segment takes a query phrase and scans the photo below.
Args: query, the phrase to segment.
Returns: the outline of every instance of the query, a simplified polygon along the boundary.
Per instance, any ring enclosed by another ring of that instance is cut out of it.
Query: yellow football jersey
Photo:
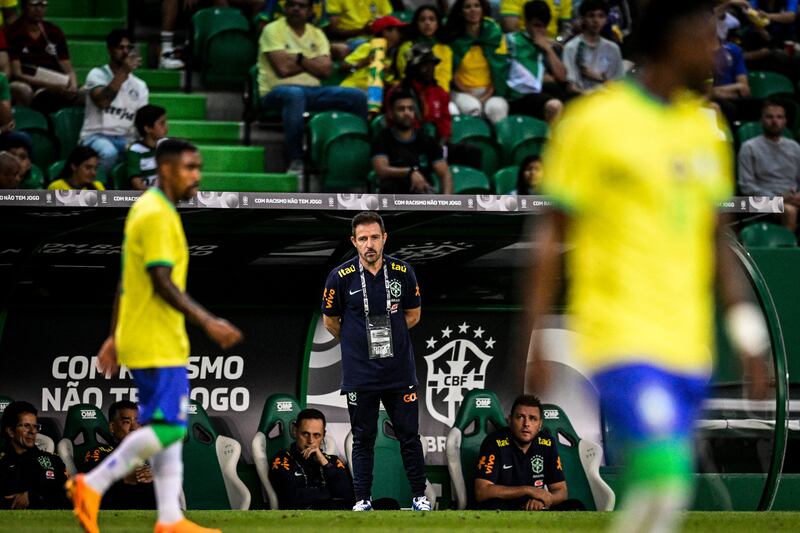
[[[720,140],[718,132],[702,111],[702,102],[689,92],[675,97],[669,104],[657,100],[634,81],[613,82],[606,91],[577,100],[566,111],[544,153],[543,191],[571,215],[566,240],[575,247],[567,254],[569,314],[572,328],[578,333],[577,352],[587,366],[595,369],[633,361],[649,362],[673,371],[695,374],[709,371],[712,364],[714,291],[714,235],[718,203],[733,195],[732,153],[729,144]]]
[[[181,291],[185,291],[189,254],[180,216],[174,206],[159,188],[154,187],[147,190],[132,206],[126,219],[122,258],[122,283],[115,337],[119,360],[131,369],[184,366],[188,363],[189,345],[184,315],[155,293],[148,269],[156,265],[172,266],[171,279]]]

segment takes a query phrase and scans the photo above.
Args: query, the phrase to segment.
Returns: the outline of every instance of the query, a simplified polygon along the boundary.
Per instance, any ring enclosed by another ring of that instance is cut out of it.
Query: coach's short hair
[[[174,138],[168,138],[158,144],[156,151],[156,163],[158,167],[167,159],[179,155],[184,152],[197,152],[198,150],[196,146],[187,140]]]
[[[115,419],[120,410],[127,409],[138,410],[137,404],[129,400],[121,400],[114,403],[109,407],[108,414],[108,421],[110,422]]]
[[[643,59],[654,59],[662,57],[676,30],[689,19],[704,13],[713,14],[715,0],[641,0],[640,20],[634,36],[634,48]]]
[[[6,436],[6,428],[15,429],[21,415],[27,413],[32,414],[38,417],[38,410],[30,403],[26,401],[14,401],[7,405],[3,413],[0,426],[3,436]]]
[[[312,408],[302,409],[298,415],[294,423],[298,428],[302,421],[308,419],[317,419],[322,420],[323,428],[327,427],[326,426],[326,418],[324,414],[320,410]]]
[[[352,235],[355,236],[357,226],[376,223],[380,226],[381,233],[385,233],[385,226],[382,217],[377,213],[370,211],[364,211],[354,216],[351,223],[352,229]]]
[[[516,397],[512,405],[510,412],[510,416],[514,416],[513,415],[515,411],[518,406],[535,407],[539,408],[540,416],[542,413],[542,404],[539,398],[534,395],[528,394],[524,394]]]

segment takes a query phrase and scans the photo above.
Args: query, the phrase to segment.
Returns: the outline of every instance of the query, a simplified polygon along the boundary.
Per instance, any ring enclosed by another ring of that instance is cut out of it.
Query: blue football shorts
[[[615,436],[624,444],[631,444],[691,438],[695,421],[707,392],[709,377],[674,373],[661,368],[645,364],[625,364],[604,369],[596,374],[593,381],[600,395],[601,408],[606,424],[612,428]]]
[[[139,424],[145,424],[153,422],[162,422],[186,427],[188,422],[189,382],[186,367],[167,367],[163,368],[132,369],[131,371],[139,393]]]

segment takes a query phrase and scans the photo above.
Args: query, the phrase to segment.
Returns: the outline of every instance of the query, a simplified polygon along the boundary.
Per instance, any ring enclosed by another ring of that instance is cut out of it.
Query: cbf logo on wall
[[[438,336],[433,335],[426,341],[426,347],[430,352],[424,358],[427,364],[426,385],[426,404],[430,415],[435,419],[447,425],[452,426],[466,391],[485,388],[486,372],[489,364],[494,358],[486,352],[492,350],[496,342],[481,326],[475,326],[465,321],[458,325],[445,327]]]

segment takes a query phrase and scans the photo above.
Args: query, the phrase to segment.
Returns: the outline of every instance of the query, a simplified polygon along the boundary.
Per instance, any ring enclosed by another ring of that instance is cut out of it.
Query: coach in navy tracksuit
[[[346,394],[353,435],[352,457],[356,503],[354,511],[372,510],[371,494],[374,453],[379,405],[381,400],[392,422],[401,447],[402,458],[413,494],[412,508],[416,510],[430,510],[430,504],[424,495],[425,487],[424,459],[419,431],[416,371],[409,330],[420,321],[421,303],[418,285],[412,268],[405,262],[382,255],[387,236],[381,216],[372,212],[363,212],[353,218],[351,239],[358,256],[336,268],[328,275],[323,296],[322,310],[325,328],[340,341],[342,356],[342,393]]]

